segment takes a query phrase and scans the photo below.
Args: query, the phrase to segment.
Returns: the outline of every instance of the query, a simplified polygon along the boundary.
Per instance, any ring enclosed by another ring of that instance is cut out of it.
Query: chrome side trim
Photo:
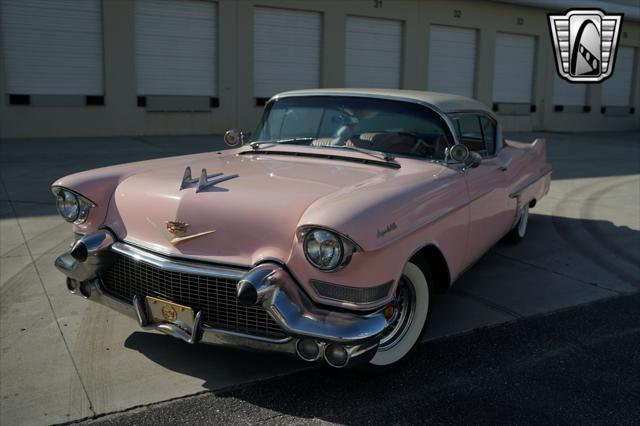
[[[520,197],[523,192],[530,187],[539,181],[552,173],[551,169],[545,171],[520,188],[509,195],[510,198],[516,198]]]
[[[141,262],[147,263],[162,269],[173,272],[194,274],[228,279],[233,280],[240,280],[246,271],[221,266],[217,266],[192,262],[186,262],[181,260],[166,258],[120,242],[116,242],[110,248],[115,252]]]

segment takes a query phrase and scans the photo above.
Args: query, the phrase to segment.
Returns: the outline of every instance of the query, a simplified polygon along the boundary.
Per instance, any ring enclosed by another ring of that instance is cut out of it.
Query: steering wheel
[[[417,141],[411,151],[411,154],[418,155],[425,155],[431,151],[433,151],[433,149],[418,133],[412,132],[406,132],[397,132],[398,135],[404,135],[413,137]]]

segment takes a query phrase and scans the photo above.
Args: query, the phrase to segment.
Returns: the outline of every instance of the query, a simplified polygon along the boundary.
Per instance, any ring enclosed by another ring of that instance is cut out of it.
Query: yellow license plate
[[[154,322],[162,322],[175,324],[185,326],[192,328],[195,322],[195,317],[193,309],[189,307],[150,296],[146,296],[145,300],[150,314]]]

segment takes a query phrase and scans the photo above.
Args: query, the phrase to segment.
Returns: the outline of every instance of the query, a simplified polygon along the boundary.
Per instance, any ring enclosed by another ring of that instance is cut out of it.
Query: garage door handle
[[[505,172],[509,169],[505,166],[500,166],[496,168],[498,169],[497,170],[504,172]]]

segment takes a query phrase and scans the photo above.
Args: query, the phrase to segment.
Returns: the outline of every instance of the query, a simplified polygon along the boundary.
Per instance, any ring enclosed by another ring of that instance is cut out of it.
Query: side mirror
[[[464,163],[470,155],[470,151],[465,145],[461,144],[457,144],[450,148],[449,147],[447,153],[450,158],[457,162]]]
[[[457,144],[452,147],[448,148],[447,155],[452,159],[457,162],[465,164],[465,167],[472,168],[478,167],[480,164],[482,159],[481,155],[476,152],[472,152],[463,144]]]
[[[245,140],[248,136],[240,130],[236,129],[231,129],[226,131],[224,135],[224,141],[228,146],[233,147],[238,147],[244,144]]]
[[[464,162],[467,167],[471,168],[475,168],[479,166],[481,162],[482,158],[481,155],[476,152],[470,152],[468,157],[467,158]]]

